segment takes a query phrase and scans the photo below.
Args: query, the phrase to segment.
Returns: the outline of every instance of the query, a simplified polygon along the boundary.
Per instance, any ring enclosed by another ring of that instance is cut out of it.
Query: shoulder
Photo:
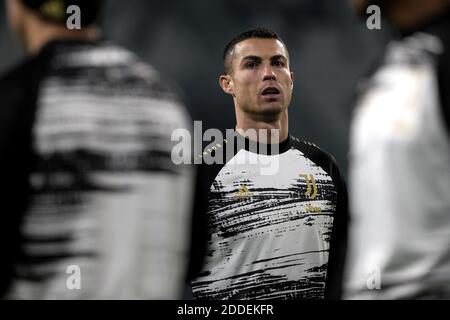
[[[19,105],[31,103],[34,98],[37,85],[37,80],[40,76],[38,68],[39,64],[36,56],[32,58],[27,58],[20,63],[10,69],[0,77],[0,100],[2,104],[2,108],[0,108],[1,118],[2,121],[7,121],[15,114],[20,113],[22,109]]]
[[[34,71],[37,64],[37,60],[36,56],[31,58],[26,58],[3,73],[0,78],[0,88],[8,87],[12,84],[21,83],[26,80],[30,78],[30,76]]]
[[[101,51],[108,50],[113,53],[111,56],[122,57],[123,60],[120,66],[126,76],[126,80],[130,82],[135,82],[139,85],[147,87],[147,93],[154,98],[157,98],[169,100],[180,103],[186,100],[182,91],[176,83],[162,73],[147,61],[134,52],[111,41],[106,41],[99,43],[97,49]]]
[[[118,61],[116,65],[112,65],[116,70],[111,74],[116,74],[117,79],[111,80],[119,82],[121,87],[129,89],[135,96],[146,99],[152,103],[148,105],[154,107],[159,106],[158,110],[160,110],[168,123],[183,127],[191,127],[190,116],[186,102],[187,100],[181,88],[173,81],[158,70],[151,64],[143,59],[135,53],[113,42],[108,41],[100,43],[97,48],[100,51],[110,51],[111,60],[116,56],[124,60]]]
[[[329,152],[325,151],[315,144],[311,142],[294,137],[291,134],[291,146],[296,149],[303,153],[304,157],[308,159],[318,166],[322,168],[331,178],[336,186],[340,190],[346,190],[346,185],[345,180],[342,175],[338,166],[335,157],[331,154]]]
[[[296,149],[302,152],[304,156],[316,164],[324,169],[327,173],[332,174],[334,169],[337,168],[335,157],[331,154],[327,152],[322,149],[317,145],[309,141],[303,140],[295,137],[291,135],[291,146]]]

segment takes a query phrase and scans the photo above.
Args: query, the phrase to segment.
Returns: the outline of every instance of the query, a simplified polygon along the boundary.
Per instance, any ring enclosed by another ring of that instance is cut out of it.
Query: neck
[[[236,107],[236,114],[237,118],[236,131],[240,134],[252,140],[264,143],[280,143],[288,138],[288,114],[287,109],[280,114],[268,117],[266,116],[254,116],[252,117],[242,111],[240,108]],[[272,132],[271,130],[276,130],[276,132]]]
[[[94,27],[88,27],[77,30],[70,30],[63,26],[58,26],[43,22],[38,19],[30,19],[23,31],[23,39],[26,50],[28,54],[36,54],[49,42],[57,40],[72,40],[91,41],[98,38],[98,30]]]

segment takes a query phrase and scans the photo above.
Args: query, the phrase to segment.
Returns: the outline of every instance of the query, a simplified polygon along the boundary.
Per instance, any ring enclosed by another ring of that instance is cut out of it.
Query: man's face
[[[231,58],[231,74],[226,76],[228,83],[227,91],[224,87],[223,81],[221,80],[224,90],[233,95],[236,105],[245,112],[261,115],[276,115],[287,109],[291,101],[293,85],[293,75],[290,71],[289,66],[288,55],[284,45],[278,39],[270,39],[253,38],[242,41],[235,45]]]

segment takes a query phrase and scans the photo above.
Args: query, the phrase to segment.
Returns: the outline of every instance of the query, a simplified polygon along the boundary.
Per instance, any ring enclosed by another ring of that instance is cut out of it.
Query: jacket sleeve
[[[3,297],[13,275],[13,263],[18,258],[20,241],[19,230],[20,223],[28,200],[28,174],[33,164],[31,146],[31,130],[36,106],[37,78],[30,61],[21,65],[0,79],[0,202],[2,206],[0,212],[1,216],[0,231],[0,251],[2,255],[2,262],[0,266],[0,297]]]
[[[443,120],[445,124],[447,131],[449,139],[450,139],[450,41],[448,35],[444,45],[444,53],[439,57],[437,66],[438,70],[438,74],[439,94]]]
[[[334,219],[333,229],[331,237],[329,259],[326,284],[325,297],[327,299],[341,299],[342,295],[343,279],[346,256],[348,237],[349,218],[348,197],[346,185],[344,180],[340,173],[338,168],[334,162],[331,170],[337,189],[337,206],[336,215]]]

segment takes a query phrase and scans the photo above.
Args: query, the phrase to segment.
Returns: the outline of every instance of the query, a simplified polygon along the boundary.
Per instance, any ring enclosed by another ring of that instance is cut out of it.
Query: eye
[[[251,69],[255,68],[257,65],[257,63],[253,61],[251,62],[247,62],[245,65],[246,68]]]
[[[275,61],[274,61],[273,65],[277,67],[285,67],[286,65],[283,61],[279,60]]]

